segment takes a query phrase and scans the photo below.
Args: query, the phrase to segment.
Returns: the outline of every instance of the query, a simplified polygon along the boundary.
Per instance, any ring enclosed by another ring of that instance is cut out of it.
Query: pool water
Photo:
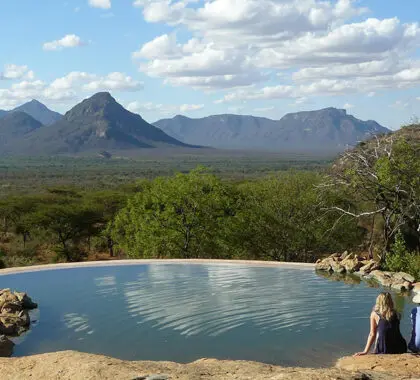
[[[16,339],[15,356],[66,350],[103,354],[127,360],[166,360],[180,362],[188,362],[205,357],[228,359],[252,360],[281,365],[306,366],[329,366],[338,358],[363,349],[369,329],[369,315],[377,295],[383,289],[371,287],[366,283],[355,284],[326,280],[309,268],[263,267],[235,264],[159,264],[152,264],[61,269],[0,276],[0,288],[10,288],[27,292],[40,307],[32,313],[32,319],[36,320],[28,333]],[[402,315],[402,332],[407,340],[410,332],[409,312],[413,306],[409,298],[394,294],[394,299]]]

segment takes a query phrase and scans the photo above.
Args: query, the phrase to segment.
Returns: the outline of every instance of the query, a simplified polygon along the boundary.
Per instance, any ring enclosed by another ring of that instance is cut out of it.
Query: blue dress
[[[395,313],[389,321],[383,318],[378,314],[379,318],[377,329],[377,338],[375,352],[377,354],[401,354],[407,352],[407,345],[405,340],[402,336],[400,330],[400,320],[397,314]]]
[[[411,339],[409,343],[408,347],[411,351],[416,353],[420,353],[420,306],[415,308],[411,311],[411,319],[413,328],[412,329]]]

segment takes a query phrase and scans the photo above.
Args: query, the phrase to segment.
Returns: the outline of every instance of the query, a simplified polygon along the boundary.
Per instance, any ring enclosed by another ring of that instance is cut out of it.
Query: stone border
[[[223,266],[224,265],[243,265],[261,267],[280,267],[300,269],[314,269],[316,264],[308,263],[280,262],[268,261],[236,260],[221,260],[199,259],[125,259],[123,260],[95,261],[86,262],[51,264],[23,267],[7,268],[0,270],[0,276],[15,274],[50,270],[69,269],[83,267],[104,267],[119,266],[136,265],[159,264],[187,264],[202,265],[207,264]]]

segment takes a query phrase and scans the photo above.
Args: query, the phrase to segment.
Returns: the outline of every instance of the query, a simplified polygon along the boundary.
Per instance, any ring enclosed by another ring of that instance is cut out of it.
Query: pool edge
[[[122,266],[156,264],[193,264],[198,265],[202,264],[221,265],[244,265],[262,267],[282,267],[306,269],[311,269],[315,268],[315,264],[311,263],[280,262],[272,261],[235,260],[222,260],[200,259],[126,259],[122,260],[95,261],[72,263],[48,264],[23,267],[17,267],[0,269],[0,276],[7,275],[40,271],[77,268],[90,267],[103,267]]]

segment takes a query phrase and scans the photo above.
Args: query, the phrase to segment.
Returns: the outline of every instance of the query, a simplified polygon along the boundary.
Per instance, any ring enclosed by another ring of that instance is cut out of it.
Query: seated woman
[[[420,353],[420,293],[414,296],[413,301],[414,303],[418,304],[418,306],[412,309],[411,313],[412,329],[411,339],[409,343],[408,347],[411,351],[416,353]]]
[[[376,339],[374,354],[399,354],[407,352],[407,345],[405,340],[402,336],[400,330],[400,320],[399,315],[394,308],[394,304],[390,293],[384,292],[377,297],[376,303],[370,316],[370,331],[364,351],[355,354],[355,356],[365,355],[369,353],[370,349],[375,341]]]

